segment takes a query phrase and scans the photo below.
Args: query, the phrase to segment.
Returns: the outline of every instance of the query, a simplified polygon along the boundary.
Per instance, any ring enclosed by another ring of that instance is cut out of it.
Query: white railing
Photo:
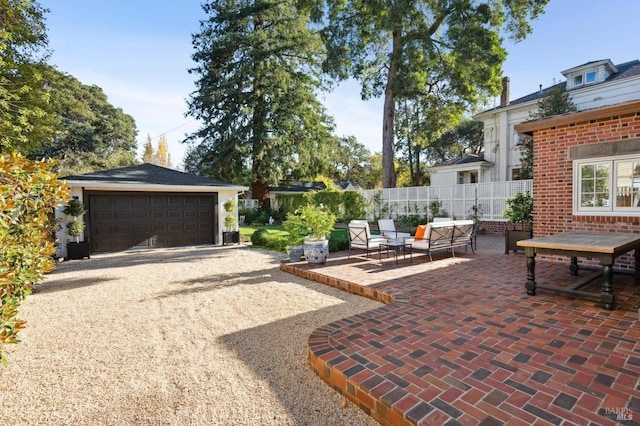
[[[502,213],[506,208],[505,198],[511,198],[518,192],[530,192],[533,196],[533,180],[517,180],[515,181],[495,182],[441,186],[431,186],[409,187],[359,191],[364,197],[367,202],[367,212],[369,220],[373,220],[377,217],[386,217],[395,219],[399,216],[408,216],[413,215],[426,216],[431,203],[435,201],[441,203],[440,210],[446,212],[447,216],[462,219],[471,217],[476,201],[479,208],[480,221],[490,221],[505,222]],[[257,199],[238,199],[240,209],[247,208],[253,210],[259,208],[260,204]]]
[[[481,221],[506,221],[501,214],[507,207],[505,199],[511,198],[518,192],[530,192],[533,196],[533,187],[532,180],[518,180],[516,181],[495,182],[441,186],[429,186],[367,190],[360,191],[368,203],[368,220],[374,220],[376,216],[382,216],[394,219],[399,216],[426,215],[432,202],[441,202],[440,208],[448,216],[458,219],[469,218],[473,213],[473,207],[477,204]]]
[[[243,199],[239,198],[238,201],[239,210],[247,209],[250,210],[255,210],[259,209],[260,205],[260,204],[259,200],[255,199]]]

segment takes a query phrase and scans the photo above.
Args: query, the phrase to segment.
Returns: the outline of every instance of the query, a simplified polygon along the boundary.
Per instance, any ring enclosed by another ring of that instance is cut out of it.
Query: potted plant
[[[300,261],[303,255],[303,245],[304,239],[308,234],[309,232],[305,224],[301,221],[299,216],[294,213],[287,213],[287,219],[283,223],[284,230],[288,232],[286,249],[289,256],[290,260],[295,262]]]
[[[80,237],[83,236],[85,228],[85,223],[77,220],[87,212],[84,206],[77,198],[72,198],[63,210],[64,214],[73,218],[70,222],[67,223],[67,232],[69,236],[74,238],[75,241],[68,240],[67,245],[67,259],[81,259],[90,257],[90,248],[89,241],[80,241]]]
[[[322,205],[318,206],[307,204],[292,214],[288,214],[284,225],[286,229],[294,229],[299,235],[303,233],[306,235],[303,239],[303,249],[304,255],[308,262],[314,264],[321,264],[325,263],[329,252],[329,243],[327,238],[332,230],[337,217]]]
[[[225,211],[224,226],[227,231],[223,231],[223,245],[234,243],[239,243],[239,231],[236,229],[237,221],[236,217],[234,213],[235,209],[235,203],[233,199],[228,199],[223,203],[223,207]]]
[[[533,198],[528,191],[527,193],[517,192],[512,199],[504,199],[508,207],[503,212],[503,217],[507,219],[509,223],[519,225],[519,230],[515,227],[512,229],[507,229],[505,239],[505,255],[511,251],[518,251],[517,241],[532,238],[533,230],[532,231],[533,221]]]

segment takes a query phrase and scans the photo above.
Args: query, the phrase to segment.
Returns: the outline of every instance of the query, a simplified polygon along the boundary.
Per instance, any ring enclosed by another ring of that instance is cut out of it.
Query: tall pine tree
[[[187,170],[237,183],[250,183],[252,197],[267,202],[268,187],[304,165],[304,175],[317,175],[327,163],[323,141],[334,139],[330,134],[332,122],[315,96],[320,80],[320,62],[323,58],[321,39],[308,26],[308,14],[297,9],[294,0],[212,0],[202,6],[209,18],[201,22],[200,32],[192,37],[196,52],[192,57],[198,66],[188,71],[197,76],[196,91],[190,95],[188,114],[202,122],[202,127],[186,139],[192,144],[184,161]]]

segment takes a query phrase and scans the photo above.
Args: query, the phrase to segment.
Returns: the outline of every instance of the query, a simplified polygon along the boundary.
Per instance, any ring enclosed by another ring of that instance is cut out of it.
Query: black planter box
[[[516,252],[519,250],[523,250],[523,248],[517,246],[517,242],[523,240],[532,238],[532,231],[512,230],[507,230],[505,237],[505,254],[508,254],[510,252]]]
[[[229,232],[223,232],[223,245],[225,245],[235,243],[239,243],[240,241],[240,235],[239,231],[231,231]]]
[[[67,259],[73,260],[78,259],[90,258],[90,245],[88,241],[84,241],[82,242],[68,242],[67,247]]]

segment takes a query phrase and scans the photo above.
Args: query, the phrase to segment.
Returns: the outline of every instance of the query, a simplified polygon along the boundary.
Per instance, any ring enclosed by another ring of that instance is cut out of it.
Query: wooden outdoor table
[[[553,235],[518,241],[517,245],[524,248],[527,259],[527,276],[526,287],[528,295],[535,295],[536,288],[548,289],[585,297],[600,297],[603,308],[614,310],[615,300],[612,288],[613,276],[613,265],[616,257],[635,249],[635,269],[634,276],[636,284],[640,284],[640,235],[636,234],[604,233],[561,233]],[[601,270],[580,279],[568,287],[563,287],[537,284],[535,280],[535,257],[537,253],[544,254],[569,256],[571,260],[569,268],[571,275],[578,276],[578,269],[577,257],[587,257],[599,260],[602,266]],[[600,294],[578,290],[601,275],[603,276],[602,290]]]

